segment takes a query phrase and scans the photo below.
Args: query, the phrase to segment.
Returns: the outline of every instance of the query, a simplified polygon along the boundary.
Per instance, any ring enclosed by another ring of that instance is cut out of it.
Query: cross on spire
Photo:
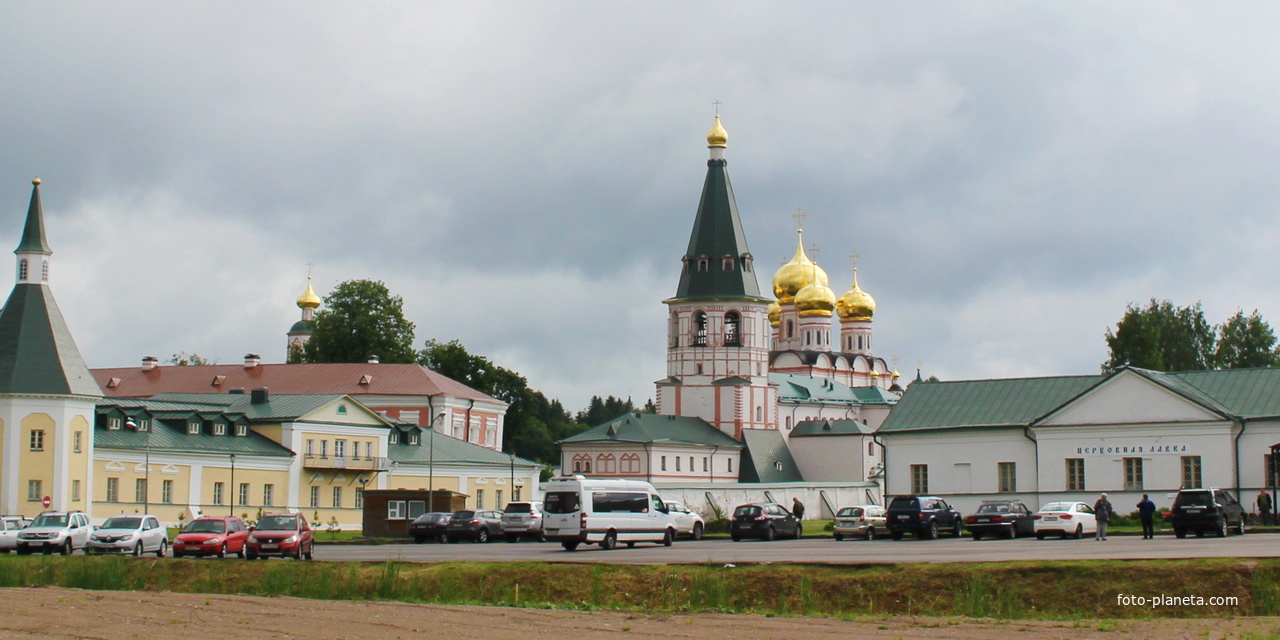
[[[712,103],[715,107],[715,115],[718,116],[719,114],[719,110],[721,103],[722,105],[721,101],[717,100]]]
[[[858,262],[860,255],[856,252],[852,252],[849,256],[855,271],[858,269]]]
[[[802,230],[803,222],[807,215],[801,208],[797,207],[796,212],[790,216],[795,220],[798,230]]]

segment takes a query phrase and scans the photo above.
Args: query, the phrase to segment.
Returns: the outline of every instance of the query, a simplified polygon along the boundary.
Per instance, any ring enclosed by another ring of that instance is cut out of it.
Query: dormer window
[[[392,432],[389,437],[389,444],[399,444],[399,434]]]
[[[235,435],[241,437],[247,436],[248,431],[247,425],[241,424],[236,425]]]
[[[744,253],[741,258],[744,272],[751,272],[753,259],[750,253]]]
[[[187,428],[187,433],[190,435],[196,435],[200,434],[201,430],[201,423],[198,421],[193,421],[188,423]]]
[[[682,273],[685,274],[689,273],[690,260],[688,256],[684,256],[682,259]]]
[[[702,256],[697,259],[698,265],[698,272],[702,273],[709,272],[709,257]]]
[[[411,434],[409,437],[409,445],[419,445],[419,436],[416,434]]]
[[[724,256],[722,259],[722,270],[726,272],[732,272],[734,269],[735,258],[732,256]]]
[[[110,418],[107,422],[107,426],[108,430],[120,430],[121,428],[122,422],[120,418]]]
[[[149,430],[149,421],[145,419],[139,419],[137,422],[137,431],[141,432],[145,432]]]
[[[213,431],[215,436],[221,436],[225,435],[226,431],[226,425],[222,423],[215,423],[213,427]]]

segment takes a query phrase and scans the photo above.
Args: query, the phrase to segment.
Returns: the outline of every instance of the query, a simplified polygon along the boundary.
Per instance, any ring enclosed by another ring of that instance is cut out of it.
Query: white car
[[[80,511],[61,512],[55,511],[45,511],[35,518],[28,527],[19,532],[16,550],[20,556],[38,551],[45,553],[59,552],[68,556],[78,549],[82,549],[87,545],[89,536],[92,530],[88,516]]]
[[[157,557],[165,557],[168,548],[167,529],[160,524],[154,515],[118,515],[107,519],[101,527],[93,531],[85,548],[85,554],[108,553],[131,554],[135,556],[154,552]]]
[[[1084,502],[1064,502],[1047,502],[1034,517],[1034,529],[1037,539],[1043,540],[1047,535],[1053,534],[1064,538],[1071,537],[1079,539],[1084,535],[1096,533],[1097,527],[1096,518],[1092,507]]]
[[[30,520],[20,516],[4,516],[0,518],[0,553],[7,553],[16,548],[18,532],[27,526]]]
[[[700,540],[703,536],[705,525],[701,515],[689,509],[683,504],[677,501],[665,501],[666,507],[676,523],[679,535],[689,536],[692,540]]]

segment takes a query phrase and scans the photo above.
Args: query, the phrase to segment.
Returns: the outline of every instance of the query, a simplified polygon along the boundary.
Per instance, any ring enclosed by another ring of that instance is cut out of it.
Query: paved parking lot
[[[670,548],[648,544],[606,551],[587,545],[568,553],[557,544],[491,542],[487,544],[320,545],[316,550],[316,559],[334,561],[381,561],[436,562],[456,560],[501,562],[516,561],[636,563],[640,564],[735,563],[797,563],[842,564],[931,562],[982,562],[1032,560],[1129,559],[1215,557],[1272,557],[1280,555],[1280,534],[1250,534],[1225,538],[1189,538],[1180,540],[1169,535],[1146,541],[1139,536],[1110,536],[1107,541],[1021,538],[1014,540],[973,540],[967,537],[923,541],[914,539],[837,542],[827,537],[766,542],[751,540],[736,542],[726,540],[678,541]]]

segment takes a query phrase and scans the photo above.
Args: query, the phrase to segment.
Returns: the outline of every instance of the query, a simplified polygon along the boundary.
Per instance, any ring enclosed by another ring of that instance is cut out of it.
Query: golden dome
[[[842,321],[871,321],[875,313],[876,305],[873,297],[860,289],[857,279],[857,270],[855,267],[853,277],[853,284],[850,290],[840,297],[836,304],[836,312]]]
[[[900,378],[900,374],[896,369],[892,372],[891,376],[893,380],[896,380]]]
[[[799,291],[794,298],[794,303],[801,317],[808,317],[821,316],[830,317],[836,305],[836,296],[831,289],[819,283],[811,283]]]
[[[798,229],[798,241],[796,253],[792,260],[781,267],[775,274],[773,280],[773,288],[774,294],[778,301],[783,304],[791,302],[800,290],[815,282],[825,287],[829,286],[828,276],[825,271],[810,260],[804,252],[802,238],[802,231]]]
[[[727,146],[727,140],[728,136],[727,132],[721,125],[719,116],[717,114],[712,128],[707,135],[708,148],[723,148]]]
[[[776,327],[780,324],[781,306],[776,300],[768,305],[768,319],[771,326]]]
[[[873,369],[874,370],[871,370],[869,376],[873,379],[877,379],[881,376],[878,372]]]
[[[309,276],[306,290],[297,300],[297,306],[303,309],[315,309],[321,306],[321,300],[312,289],[310,276]]]

